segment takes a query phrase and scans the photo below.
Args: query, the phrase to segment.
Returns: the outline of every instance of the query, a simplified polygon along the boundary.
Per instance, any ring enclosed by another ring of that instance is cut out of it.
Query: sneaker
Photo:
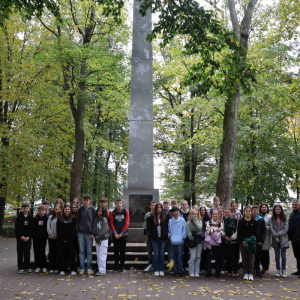
[[[120,273],[124,273],[125,272],[124,267],[120,267],[119,270]]]
[[[101,276],[106,276],[106,273],[102,272],[104,273],[100,273]]]
[[[47,271],[47,268],[43,268],[42,271],[44,273],[48,272]]]
[[[37,273],[39,273],[41,269],[40,268],[36,268],[35,271]]]
[[[147,268],[144,269],[144,272],[148,272],[153,271],[153,269],[152,264],[149,264]]]
[[[159,276],[159,272],[157,271],[155,271],[154,274],[154,276],[158,277]]]
[[[234,273],[232,273],[232,277],[238,277],[239,273],[238,275],[238,272]]]
[[[287,278],[285,277],[287,277],[286,272],[285,270],[282,270],[281,277]]]
[[[159,274],[160,276],[164,276],[164,272],[162,271],[160,271]]]
[[[28,273],[32,273],[34,271],[32,269],[28,269],[27,272]]]
[[[24,274],[24,270],[18,270],[19,275],[20,274]]]
[[[183,271],[189,271],[189,268],[187,267],[183,269],[185,270]]]
[[[65,273],[66,272],[62,271],[61,270],[60,275],[64,276],[62,275],[65,275]]]
[[[276,270],[275,277],[280,277],[281,273],[280,274],[280,270]]]
[[[50,274],[54,273],[54,270],[50,270],[49,273],[52,273]]]
[[[98,272],[94,275],[96,276],[100,276],[101,274],[102,273]]]
[[[94,274],[93,270],[89,269],[87,271],[88,276],[89,275],[93,275]]]
[[[59,273],[59,270],[56,270],[53,272],[58,273]]]
[[[174,274],[174,272],[175,271],[171,270],[170,269],[169,274]]]
[[[248,274],[248,279],[249,281],[253,281],[253,279],[254,279],[252,274]]]
[[[200,274],[195,274],[195,277],[200,277]]]
[[[85,270],[84,269],[80,269],[79,275],[84,275]]]
[[[300,272],[298,271],[294,272],[293,271],[292,275],[296,275],[299,276],[300,274]]]
[[[118,273],[118,267],[114,267],[113,271],[114,273]]]
[[[256,270],[256,276],[261,277],[262,277],[261,271],[260,270]]]
[[[221,271],[220,274],[223,275],[226,273],[223,271]]]
[[[243,279],[244,280],[249,280],[249,275],[246,273],[245,272]]]
[[[189,276],[191,277],[195,277],[195,274],[194,273],[190,273]]]
[[[73,271],[71,272],[71,276],[73,276],[77,275],[77,272]]]

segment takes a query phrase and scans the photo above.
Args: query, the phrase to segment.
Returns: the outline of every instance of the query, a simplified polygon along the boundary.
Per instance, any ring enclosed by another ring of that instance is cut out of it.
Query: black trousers
[[[300,244],[296,244],[292,242],[292,244],[293,252],[297,262],[297,270],[300,271]]]
[[[57,239],[50,239],[49,237],[49,269],[52,270],[58,270],[59,268],[57,264],[58,257],[57,256]]]
[[[149,237],[149,242],[145,243],[147,244],[148,260],[148,264],[154,265],[153,264],[153,256],[152,252],[153,254],[153,249],[152,244],[150,239]]]
[[[30,257],[31,243],[31,239],[30,239],[26,242],[23,241],[19,238],[17,238],[17,256],[18,270],[30,269]]]
[[[235,273],[238,271],[239,267],[239,244],[237,243],[224,243],[224,252],[225,266],[225,270],[229,272],[229,273],[233,272]]]
[[[206,250],[202,250],[201,255],[200,271],[201,270],[207,270],[207,248]]]
[[[262,258],[262,246],[259,246],[257,245],[255,256],[255,263],[254,261],[255,270],[260,270],[260,266]]]
[[[73,238],[70,238],[70,240],[66,242],[58,240],[57,245],[57,251],[58,259],[57,263],[59,267],[59,270],[62,271],[66,272],[67,270],[69,260],[70,264],[71,271],[77,271],[75,259],[75,249],[74,245]]]
[[[213,256],[215,260],[216,261],[215,266],[216,273],[219,274],[221,271],[221,267],[220,250],[220,246],[212,246],[212,248],[211,249],[207,249],[207,273],[210,274],[212,273],[212,266],[211,261]]]
[[[183,268],[187,268],[188,267],[189,255],[189,248],[185,243],[184,247],[183,262]]]
[[[115,262],[115,268],[119,267],[124,267],[125,258],[126,246],[127,240],[127,236],[124,237],[124,236],[118,239],[115,239],[113,235],[114,252]]]
[[[261,263],[263,269],[265,270],[269,270],[270,260],[270,255],[269,250],[262,250],[262,254]]]
[[[74,238],[74,242],[75,252],[76,263],[77,267],[80,267],[79,252],[79,247],[78,238],[77,234]]]
[[[35,264],[36,268],[47,268],[47,263],[45,251],[46,251],[46,244],[47,240],[45,239],[40,240],[34,238],[33,240],[34,256],[35,260]]]

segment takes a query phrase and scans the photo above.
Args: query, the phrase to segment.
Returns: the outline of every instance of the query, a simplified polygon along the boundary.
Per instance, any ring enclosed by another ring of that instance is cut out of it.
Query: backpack
[[[221,226],[221,222],[218,221],[218,228],[222,227]],[[212,226],[212,220],[209,220],[209,225]]]

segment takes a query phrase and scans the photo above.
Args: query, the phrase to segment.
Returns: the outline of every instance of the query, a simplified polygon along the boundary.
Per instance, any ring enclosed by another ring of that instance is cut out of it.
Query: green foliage
[[[201,59],[198,59],[189,66],[189,70],[183,82],[184,86],[196,86],[195,93],[199,96],[206,94],[213,88],[218,90],[221,95],[231,95],[235,90],[235,81],[237,80],[244,90],[249,92],[249,86],[250,82],[255,81],[255,70],[253,70],[243,54],[244,50],[234,34],[220,23],[212,11],[207,11],[195,1],[186,0],[182,1],[170,0],[163,1],[149,0],[145,0],[140,7],[140,14],[145,15],[149,7],[153,13],[159,13],[159,20],[154,25],[153,31],[147,38],[150,42],[156,38],[160,38],[161,42],[161,47],[168,45],[176,36],[180,35],[184,36],[184,41],[182,53],[188,56],[193,55],[201,55]]]
[[[113,17],[102,17],[102,6],[95,6],[96,22],[92,42],[87,45],[84,44],[79,29],[89,23],[84,10],[94,4],[93,0],[77,3],[76,25],[68,1],[60,1],[61,22],[49,11],[45,11],[41,18],[25,24],[18,15],[6,22],[1,36],[2,40],[0,57],[3,82],[3,89],[0,93],[0,104],[9,105],[9,122],[0,124],[0,138],[8,138],[9,144],[5,147],[0,147],[0,172],[7,179],[8,203],[46,198],[52,201],[58,197],[68,200],[70,191],[70,177],[74,148],[74,122],[70,108],[69,95],[73,93],[75,110],[82,95],[79,87],[82,81],[86,82],[85,98],[86,108],[84,123],[85,137],[84,160],[84,173],[82,191],[90,193],[94,199],[105,196],[108,191],[108,166],[113,167],[114,171],[111,175],[110,196],[120,196],[120,189],[124,184],[125,172],[120,166],[126,162],[128,145],[127,121],[128,117],[129,95],[128,83],[129,79],[129,60],[124,50],[130,36],[127,25],[116,26]],[[89,70],[85,79],[82,75],[81,69],[85,64]],[[126,15],[119,16],[125,21]],[[18,109],[13,110],[15,104]]]
[[[3,26],[5,21],[14,13],[21,13],[22,17],[23,17],[27,20],[31,20],[32,16],[41,17],[45,8],[46,8],[53,13],[56,17],[60,18],[59,7],[57,1],[53,0],[29,0],[31,1],[25,0],[0,0],[0,26]]]

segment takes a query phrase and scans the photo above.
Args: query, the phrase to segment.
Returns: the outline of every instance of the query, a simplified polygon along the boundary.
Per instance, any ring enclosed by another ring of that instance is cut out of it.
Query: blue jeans
[[[275,247],[274,251],[275,250],[276,269],[279,270],[280,270],[280,253],[281,251],[282,265],[282,270],[286,270],[286,248],[280,249],[276,249]]]
[[[172,258],[174,262],[174,264],[173,269],[174,273],[183,273],[183,258],[184,244],[178,245],[172,245],[171,243],[171,252]]]
[[[87,266],[86,268],[91,270],[92,268],[92,252],[93,240],[90,239],[91,234],[86,234],[78,232],[78,237],[79,251],[80,269],[85,269],[85,251],[87,255]]]
[[[153,259],[153,270],[156,271],[164,271],[164,258],[165,250],[166,240],[162,241],[163,240],[154,241],[156,240],[151,240],[152,245],[154,254]]]

